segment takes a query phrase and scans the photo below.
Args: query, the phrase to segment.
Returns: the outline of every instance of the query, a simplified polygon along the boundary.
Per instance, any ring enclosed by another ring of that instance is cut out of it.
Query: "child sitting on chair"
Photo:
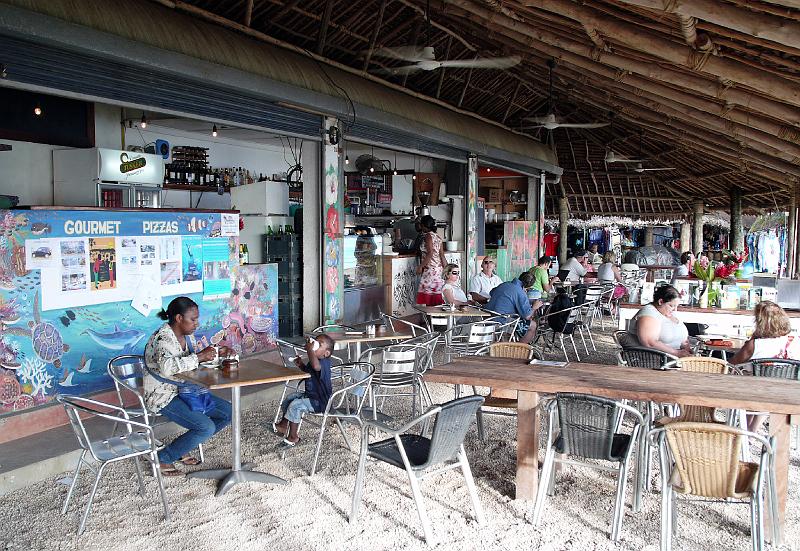
[[[283,446],[293,447],[299,442],[298,427],[304,413],[311,412],[322,413],[325,409],[332,394],[331,369],[331,362],[330,358],[335,344],[333,339],[324,333],[310,338],[305,346],[309,361],[304,365],[299,357],[294,360],[297,367],[311,375],[308,379],[304,379],[305,391],[292,393],[285,397],[281,405],[282,417],[280,421],[272,426],[275,433],[284,436]]]

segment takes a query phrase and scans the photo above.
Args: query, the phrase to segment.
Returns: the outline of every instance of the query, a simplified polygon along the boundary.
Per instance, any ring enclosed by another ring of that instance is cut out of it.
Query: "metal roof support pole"
[[[693,231],[694,235],[693,248],[695,254],[699,255],[703,250],[703,226],[704,204],[702,199],[695,199],[693,203]]]
[[[730,228],[728,248],[735,252],[740,252],[744,251],[744,235],[742,217],[742,189],[738,186],[733,186],[730,191]]]
[[[790,194],[789,211],[789,225],[787,239],[787,270],[786,277],[793,278],[797,272],[796,265],[798,259],[797,242],[797,185],[795,184]]]

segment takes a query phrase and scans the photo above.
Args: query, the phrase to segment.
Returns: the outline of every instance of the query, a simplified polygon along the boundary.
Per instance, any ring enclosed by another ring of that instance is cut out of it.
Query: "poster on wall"
[[[219,213],[205,213],[202,217],[167,211],[81,211],[34,209],[27,211],[0,211],[0,230],[6,238],[0,240],[0,417],[51,402],[58,393],[84,395],[113,387],[105,369],[109,359],[122,354],[142,354],[148,337],[164,323],[153,314],[175,297],[161,288],[159,238],[165,234],[179,236],[182,256],[185,237],[202,273],[202,241],[220,233]],[[231,346],[241,352],[274,348],[277,324],[270,321],[277,287],[277,274],[267,270],[236,282],[247,290],[235,302],[232,293],[219,300],[202,301],[202,279],[191,281],[200,291],[186,294],[200,305],[200,325],[196,333],[198,340]],[[27,265],[26,248],[34,251],[42,245],[33,242],[48,239],[54,263],[37,269]],[[239,277],[236,237],[222,239],[230,277]],[[181,285],[188,283],[184,273],[193,272],[182,257]],[[97,290],[92,272],[92,254],[101,261],[96,273]],[[50,307],[45,307],[44,296],[50,296]]]
[[[202,248],[203,270],[202,276],[203,294],[203,299],[206,300],[223,297],[230,295],[232,289],[230,275],[230,267],[228,263],[229,253],[229,244],[227,238],[219,238],[215,239],[206,239],[202,241]]]
[[[239,236],[239,214],[233,213],[221,213],[221,221],[220,234],[222,237]]]
[[[57,266],[59,259],[59,242],[55,239],[33,239],[25,242],[25,265],[27,270],[46,268]]]

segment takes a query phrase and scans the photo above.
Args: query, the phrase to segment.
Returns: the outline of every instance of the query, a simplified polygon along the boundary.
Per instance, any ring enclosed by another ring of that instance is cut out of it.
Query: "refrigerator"
[[[294,225],[294,218],[289,216],[289,190],[287,182],[267,181],[259,181],[247,185],[231,187],[230,192],[231,208],[238,210],[245,226],[239,232],[240,243],[247,244],[249,255],[249,263],[254,264],[263,263],[263,237],[268,226],[272,228],[273,232],[277,232],[280,226]]]
[[[54,187],[54,204],[60,206],[96,206],[108,208],[159,208],[161,204],[161,188],[164,176],[164,159],[158,155],[102,148],[53,150]]]

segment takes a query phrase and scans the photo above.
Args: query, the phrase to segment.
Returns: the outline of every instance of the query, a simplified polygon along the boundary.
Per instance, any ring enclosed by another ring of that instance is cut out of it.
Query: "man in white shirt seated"
[[[578,249],[572,257],[571,257],[560,267],[560,271],[570,271],[567,275],[566,280],[574,282],[580,281],[580,278],[585,276],[588,270],[586,266],[586,250]]]
[[[694,255],[691,252],[687,251],[682,253],[681,258],[680,256],[681,265],[676,268],[673,272],[673,276],[671,282],[672,286],[676,283],[677,278],[691,276],[695,259]]]
[[[469,291],[472,299],[479,304],[485,304],[489,301],[491,290],[501,284],[502,280],[494,272],[495,262],[492,258],[487,256],[483,259],[481,269],[479,273],[472,277],[469,283]]]

